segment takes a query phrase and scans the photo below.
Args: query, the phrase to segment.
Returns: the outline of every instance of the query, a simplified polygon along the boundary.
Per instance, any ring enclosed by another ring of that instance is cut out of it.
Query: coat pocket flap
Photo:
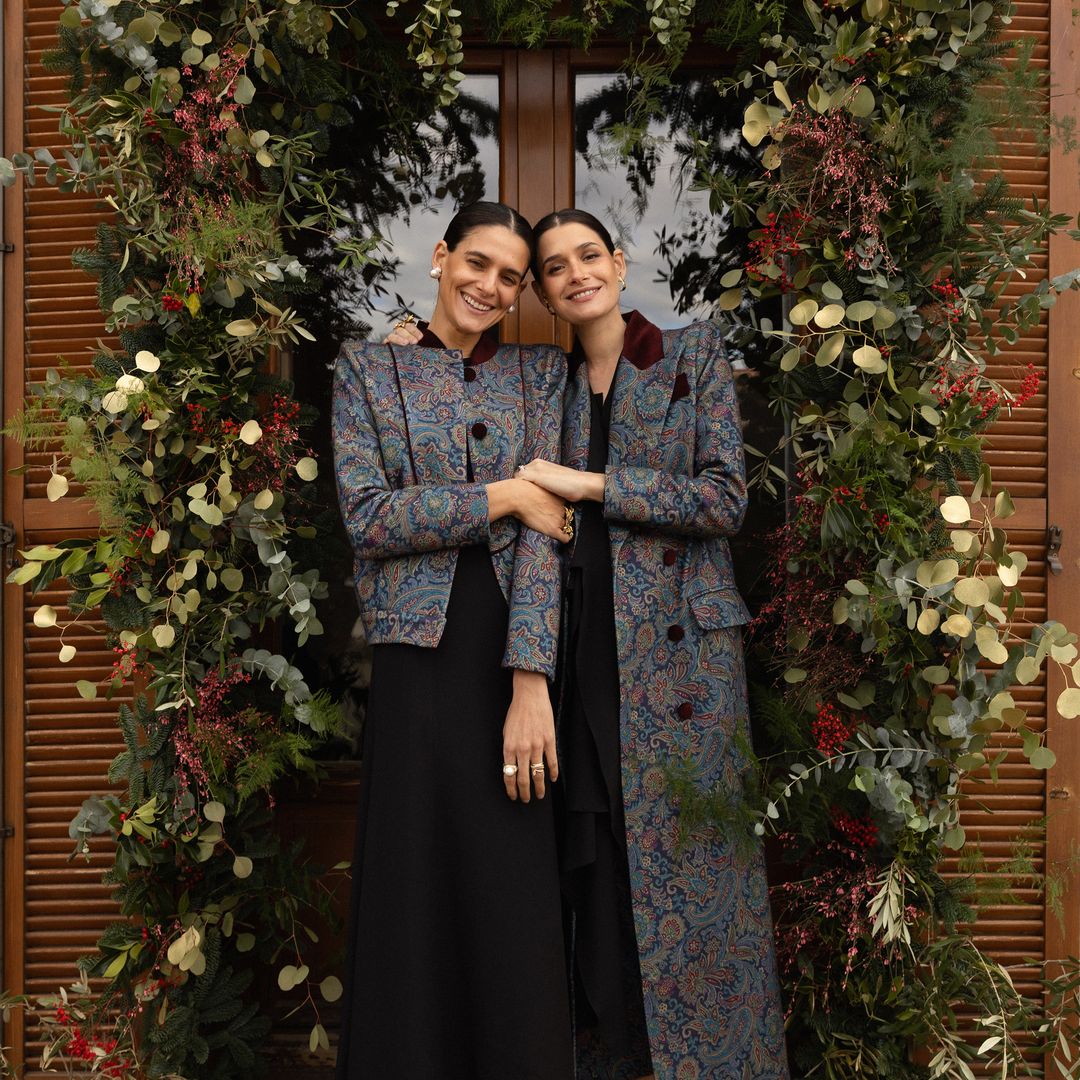
[[[696,620],[702,629],[715,629],[746,624],[752,618],[738,591],[728,588],[721,588],[700,593],[688,597],[688,602]]]

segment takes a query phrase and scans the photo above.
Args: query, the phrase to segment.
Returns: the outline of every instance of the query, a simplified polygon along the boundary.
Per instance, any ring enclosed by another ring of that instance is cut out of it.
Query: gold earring
[[[626,285],[626,279],[622,276],[618,276],[617,280],[620,286],[621,291],[625,290],[627,286]]]

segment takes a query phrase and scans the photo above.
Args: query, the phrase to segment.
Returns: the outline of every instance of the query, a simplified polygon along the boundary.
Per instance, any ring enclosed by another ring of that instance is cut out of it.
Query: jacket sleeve
[[[489,532],[487,493],[483,484],[413,485],[393,490],[386,477],[377,430],[361,370],[363,346],[346,342],[339,355],[335,372],[332,420],[335,466],[342,516],[356,555],[366,559],[378,559],[488,542]]]
[[[554,678],[559,629],[561,594],[561,566],[557,541],[522,525],[517,541],[511,590],[510,614],[504,666],[521,670],[540,672]],[[525,360],[541,367],[541,376],[537,378],[537,401],[526,403],[528,415],[536,417],[529,425],[529,443],[523,448],[523,463],[539,457],[557,463],[562,419],[562,399],[566,375],[566,358],[560,349],[540,349]]]
[[[693,476],[681,475],[647,467],[609,466],[605,477],[603,512],[607,520],[647,526],[691,537],[732,536],[741,526],[747,506],[744,455],[733,374],[725,355],[722,337],[716,325],[705,323],[695,348],[697,353],[696,433]]]

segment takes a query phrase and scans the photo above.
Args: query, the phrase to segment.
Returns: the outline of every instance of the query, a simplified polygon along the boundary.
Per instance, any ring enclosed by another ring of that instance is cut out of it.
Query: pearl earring
[[[507,311],[508,314],[512,314],[516,309],[516,304],[513,303],[508,306]]]
[[[429,270],[429,277],[433,279],[437,279],[441,278],[442,272],[441,267],[435,266]]]

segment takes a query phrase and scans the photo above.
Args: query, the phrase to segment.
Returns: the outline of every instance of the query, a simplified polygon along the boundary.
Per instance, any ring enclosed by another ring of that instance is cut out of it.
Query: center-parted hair
[[[595,232],[610,255],[616,251],[614,242],[608,230],[600,220],[586,211],[573,208],[566,208],[549,214],[538,221],[532,230],[534,239],[533,243],[531,267],[536,281],[540,280],[540,271],[538,251],[540,238],[548,231],[556,227],[567,224],[580,224]]]
[[[454,251],[470,232],[477,228],[491,226],[504,226],[526,243],[530,264],[535,260],[535,242],[534,231],[527,221],[513,208],[500,202],[477,201],[461,209],[450,222],[445,232],[443,239],[449,250]]]

